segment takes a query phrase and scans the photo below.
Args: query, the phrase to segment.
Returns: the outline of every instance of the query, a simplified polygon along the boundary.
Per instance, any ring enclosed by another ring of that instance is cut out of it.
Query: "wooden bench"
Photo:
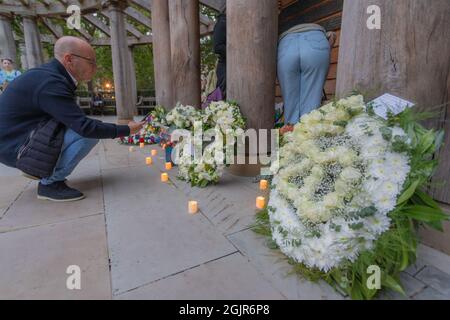
[[[154,97],[147,97],[139,96],[136,106],[138,111],[139,116],[140,115],[144,115],[146,114],[153,109],[156,105],[156,98]]]
[[[77,97],[77,103],[80,108],[87,114],[91,115],[92,113],[91,103],[92,99],[89,97]]]

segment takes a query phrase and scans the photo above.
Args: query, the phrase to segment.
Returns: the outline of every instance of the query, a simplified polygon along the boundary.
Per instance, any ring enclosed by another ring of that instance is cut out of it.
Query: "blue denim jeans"
[[[99,141],[100,140],[95,139],[83,138],[71,129],[67,129],[64,138],[61,153],[52,176],[41,180],[41,184],[48,185],[55,182],[63,181],[72,173],[76,166],[80,163],[82,159],[86,157]]]
[[[278,76],[284,101],[285,124],[296,124],[304,114],[308,113],[320,106],[323,94],[323,89],[329,67],[330,59],[330,46],[325,34],[320,31],[310,31],[306,32],[289,34],[280,41],[278,51]]]

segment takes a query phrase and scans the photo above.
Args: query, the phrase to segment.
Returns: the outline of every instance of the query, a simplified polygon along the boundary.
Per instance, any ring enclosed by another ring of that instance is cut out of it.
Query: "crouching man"
[[[55,56],[49,63],[30,70],[10,83],[6,90],[0,97],[0,162],[11,167],[15,167],[19,152],[28,141],[31,134],[39,125],[47,120],[55,120],[61,124],[63,132],[63,139],[61,147],[58,151],[56,165],[51,169],[53,173],[48,177],[41,179],[38,188],[38,198],[55,201],[73,201],[83,199],[84,195],[79,191],[69,187],[65,184],[66,179],[80,162],[92,149],[97,144],[99,139],[111,139],[136,133],[141,129],[144,123],[131,122],[127,125],[116,125],[87,118],[76,102],[75,91],[79,82],[91,80],[96,71],[96,61],[94,49],[85,41],[75,37],[62,37],[56,42],[54,50]],[[44,159],[34,159],[42,163]],[[39,153],[35,153],[34,157],[39,157]]]

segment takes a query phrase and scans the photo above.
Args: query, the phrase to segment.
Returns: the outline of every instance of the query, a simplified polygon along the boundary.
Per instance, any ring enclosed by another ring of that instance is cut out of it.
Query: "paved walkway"
[[[103,141],[79,166],[70,179],[71,185],[85,191],[87,198],[80,202],[60,204],[36,200],[36,183],[22,177],[17,171],[0,166],[0,299],[345,299],[324,283],[314,284],[289,274],[290,268],[281,255],[267,248],[263,239],[247,229],[255,216],[254,203],[259,192],[258,186],[249,179],[226,175],[220,185],[202,189],[193,189],[175,178],[176,170],[170,172],[171,182],[165,185],[159,181],[164,162],[162,149],[155,164],[149,168],[145,164],[145,158],[150,152],[151,147],[131,153],[115,141]],[[450,257],[422,245],[418,264],[402,275],[410,299],[450,299]],[[66,289],[67,267],[76,264],[82,269],[81,290]],[[201,212],[194,216],[186,213],[189,199],[199,200]],[[384,298],[402,298],[397,295],[389,293]]]

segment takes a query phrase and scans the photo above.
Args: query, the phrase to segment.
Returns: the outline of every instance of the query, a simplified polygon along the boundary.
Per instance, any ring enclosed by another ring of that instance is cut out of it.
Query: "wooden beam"
[[[151,28],[151,19],[146,16],[134,8],[133,7],[129,7],[124,10],[125,14],[137,22],[147,27]]]
[[[41,20],[43,23],[52,34],[57,38],[61,38],[63,35],[63,30],[61,26],[53,24],[51,20],[48,18],[42,17]]]
[[[95,17],[91,15],[86,15],[82,17],[84,19],[93,25],[107,35],[110,36],[110,28],[102,21],[96,17]]]
[[[151,36],[143,36],[142,38],[138,39],[134,37],[127,37],[127,40],[128,46],[143,45],[153,44],[153,37]],[[92,41],[91,40],[91,45],[96,46],[110,46],[111,44],[111,40],[108,36],[108,38],[104,38],[96,39]]]
[[[131,3],[136,5],[148,11],[151,11],[151,0],[130,0]]]
[[[143,35],[137,28],[132,25],[128,23],[126,23],[126,31],[130,32],[133,35],[138,38],[141,38]],[[103,10],[101,14],[110,20],[110,17],[108,12]]]
[[[0,4],[0,13],[14,13],[17,15],[28,15],[51,16],[67,16],[67,4],[75,3],[72,1],[69,2],[65,0],[53,1],[48,1],[49,5],[44,5],[43,3],[35,1],[31,2],[28,0],[20,0],[30,4],[28,5],[18,5],[16,0],[3,0]],[[81,12],[91,11],[97,9],[101,9],[104,4],[102,1],[92,0],[85,0],[80,3],[77,2],[77,6],[79,4]]]

